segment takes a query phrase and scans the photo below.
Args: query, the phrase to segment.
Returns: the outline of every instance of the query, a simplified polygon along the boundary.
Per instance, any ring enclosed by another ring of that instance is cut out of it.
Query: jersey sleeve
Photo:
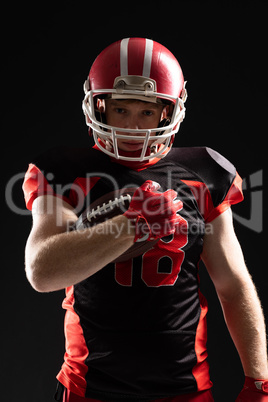
[[[233,181],[224,197],[218,205],[214,205],[212,201],[211,204],[210,208],[206,211],[206,215],[205,220],[208,223],[212,221],[221,214],[225,211],[231,206],[240,202],[244,199],[242,189],[242,180],[237,171]]]
[[[243,200],[242,184],[242,180],[233,164],[220,154],[214,150],[206,147],[198,147],[196,148],[189,148],[185,149],[183,155],[179,157],[188,170],[189,178],[182,180],[190,189],[198,205],[199,210],[205,221],[207,223],[212,221],[231,206],[240,202]]]
[[[32,205],[35,199],[40,196],[45,195],[51,195],[59,197],[63,199],[70,204],[70,199],[61,195],[62,194],[57,194],[54,190],[52,185],[48,181],[41,170],[34,164],[30,164],[24,178],[23,187],[24,196],[27,209],[32,210]]]
[[[206,212],[205,222],[210,222],[212,221],[231,206],[240,202],[243,200],[242,184],[242,180],[233,164],[218,152],[210,148],[205,148],[207,159],[207,171],[203,173],[204,181],[207,185],[209,190],[209,195],[211,198],[211,206]]]

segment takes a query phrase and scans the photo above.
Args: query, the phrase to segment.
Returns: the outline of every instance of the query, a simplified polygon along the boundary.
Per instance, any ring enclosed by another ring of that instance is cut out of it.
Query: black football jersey
[[[66,297],[62,305],[66,311],[65,325],[66,347],[65,360],[57,379],[77,395],[112,401],[124,400],[143,401],[209,389],[211,385],[207,360],[206,337],[206,323],[207,303],[199,288],[198,266],[202,251],[204,234],[209,228],[210,222],[232,205],[242,200],[241,180],[232,164],[211,148],[173,148],[166,157],[143,168],[138,169],[118,163],[96,149],[85,149],[59,148],[51,150],[34,160],[25,176],[24,188],[27,207],[31,209],[32,202],[38,195],[51,194],[61,197],[76,208],[78,214],[94,201],[107,193],[119,189],[141,185],[147,180],[153,180],[161,184],[161,191],[175,189],[183,206],[179,212],[180,218],[179,230],[173,235],[162,238],[149,250],[139,256],[127,261],[109,264],[95,274],[81,282],[66,289]]]

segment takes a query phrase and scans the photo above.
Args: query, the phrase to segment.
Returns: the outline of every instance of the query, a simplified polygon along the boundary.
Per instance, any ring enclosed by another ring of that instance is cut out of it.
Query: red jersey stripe
[[[64,362],[61,370],[57,377],[58,380],[67,388],[72,392],[80,396],[85,396],[86,388],[86,382],[85,377],[89,367],[84,363],[88,355],[88,349],[85,340],[79,317],[74,310],[74,301],[73,286],[66,289],[66,297],[61,306],[66,309],[65,322],[66,349]]]

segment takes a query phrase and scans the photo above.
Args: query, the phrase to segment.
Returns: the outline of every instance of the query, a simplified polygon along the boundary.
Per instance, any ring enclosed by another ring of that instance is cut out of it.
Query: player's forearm
[[[264,319],[261,306],[254,285],[250,278],[243,283],[239,283],[236,290],[232,298],[228,297],[227,298],[221,297],[220,298],[224,314],[227,325],[240,357],[243,367],[245,375],[255,378],[268,378],[267,358],[266,337],[266,333]]]
[[[123,216],[119,216],[91,228],[86,229],[82,231],[75,231],[67,233],[61,233],[50,237],[44,241],[36,248],[36,252],[31,255],[26,255],[26,271],[29,281],[36,290],[42,292],[48,292],[58,290],[75,284],[94,274],[116,258],[129,248],[133,243],[135,231],[130,225],[128,219]]]

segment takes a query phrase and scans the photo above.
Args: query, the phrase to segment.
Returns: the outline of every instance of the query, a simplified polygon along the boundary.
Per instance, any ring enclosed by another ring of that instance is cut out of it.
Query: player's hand
[[[170,235],[175,232],[176,226],[179,222],[179,217],[176,213],[182,209],[182,202],[176,199],[178,193],[173,190],[168,190],[164,192],[158,192],[160,185],[156,182],[148,180],[134,192],[128,210],[123,214],[134,223],[136,232],[135,241],[155,239]]]
[[[246,376],[244,386],[242,390],[238,396],[236,400],[236,402],[268,402],[268,380],[258,379],[254,379]]]

